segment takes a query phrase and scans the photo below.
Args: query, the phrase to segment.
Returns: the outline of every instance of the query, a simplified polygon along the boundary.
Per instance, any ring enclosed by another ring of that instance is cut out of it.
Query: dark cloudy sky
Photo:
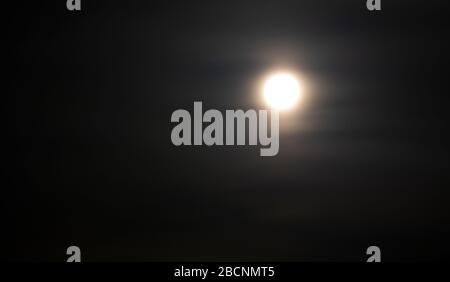
[[[306,261],[365,261],[365,249],[371,245],[380,246],[385,261],[442,260],[449,251],[450,196],[448,119],[449,93],[449,11],[447,1],[382,1],[382,12],[367,12],[364,0],[332,1],[319,0],[187,1],[91,1],[83,1],[82,12],[67,12],[64,1],[21,1],[6,11],[4,44],[7,48],[6,85],[2,107],[5,114],[3,130],[2,202],[3,232],[8,236],[1,256],[9,260],[65,261],[65,249],[71,245],[80,246],[85,261],[233,260]],[[203,101],[204,108],[227,109],[256,109],[261,107],[255,85],[262,75],[282,66],[301,72],[310,87],[305,101],[297,111],[281,116],[280,152],[276,157],[260,158],[258,147],[174,147],[170,139],[172,111],[182,108],[192,111],[193,101]]]

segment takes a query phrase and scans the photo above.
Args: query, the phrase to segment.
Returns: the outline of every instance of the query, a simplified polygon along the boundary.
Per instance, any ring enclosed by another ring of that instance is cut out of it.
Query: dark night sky
[[[83,1],[82,12],[67,12],[64,1],[21,1],[3,12],[7,14],[3,46],[7,46],[7,85],[2,106],[5,116],[3,129],[2,204],[4,243],[1,256],[9,260],[66,261],[65,249],[71,245],[80,246],[84,261],[278,260],[285,261],[365,261],[365,249],[371,245],[381,246],[383,261],[441,260],[449,252],[450,196],[448,119],[449,93],[449,12],[447,1],[382,1],[382,12],[366,11],[365,0],[337,1],[211,1]],[[254,84],[265,73],[279,67],[287,67],[301,72],[310,87],[304,104],[295,112],[281,115],[280,153],[276,157],[261,158],[257,147],[174,147],[170,139],[172,111],[181,108],[192,111],[193,101],[203,101],[204,108],[227,109],[259,109]]]

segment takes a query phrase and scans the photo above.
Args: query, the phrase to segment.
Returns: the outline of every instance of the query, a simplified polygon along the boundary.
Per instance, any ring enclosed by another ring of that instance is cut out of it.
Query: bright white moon
[[[294,106],[298,100],[300,96],[301,89],[300,85],[298,81],[293,75],[286,73],[281,73],[270,76],[264,85],[263,92],[264,97],[269,106],[275,109],[282,110],[286,110]]]

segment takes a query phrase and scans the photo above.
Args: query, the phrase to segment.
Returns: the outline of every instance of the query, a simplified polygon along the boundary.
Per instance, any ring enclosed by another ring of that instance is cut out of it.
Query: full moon
[[[265,100],[269,106],[275,109],[280,110],[286,110],[292,108],[296,104],[300,97],[301,91],[301,86],[299,82],[294,75],[287,73],[278,73],[269,77],[264,84],[263,93]]]

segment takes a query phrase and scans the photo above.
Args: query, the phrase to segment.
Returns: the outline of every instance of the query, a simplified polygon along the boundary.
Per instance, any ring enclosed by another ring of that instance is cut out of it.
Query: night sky
[[[82,11],[67,11],[65,1],[16,1],[13,7],[2,9],[5,23],[2,43],[6,48],[6,82],[2,97],[3,127],[1,204],[2,214],[2,259],[16,261],[66,261],[66,247],[73,245],[81,247],[83,261],[366,261],[366,247],[373,245],[381,247],[383,261],[432,261],[448,259],[450,212],[449,139],[448,134],[450,33],[448,1],[382,1],[382,11],[368,12],[364,0],[334,1],[317,0],[221,1],[106,1],[82,0]],[[193,101],[202,101],[204,109],[262,109],[258,84],[262,76],[279,67],[299,71],[308,87],[300,107],[280,115],[280,151],[276,157],[260,157],[258,146],[174,146],[171,141],[171,113],[179,108],[193,112]]]

